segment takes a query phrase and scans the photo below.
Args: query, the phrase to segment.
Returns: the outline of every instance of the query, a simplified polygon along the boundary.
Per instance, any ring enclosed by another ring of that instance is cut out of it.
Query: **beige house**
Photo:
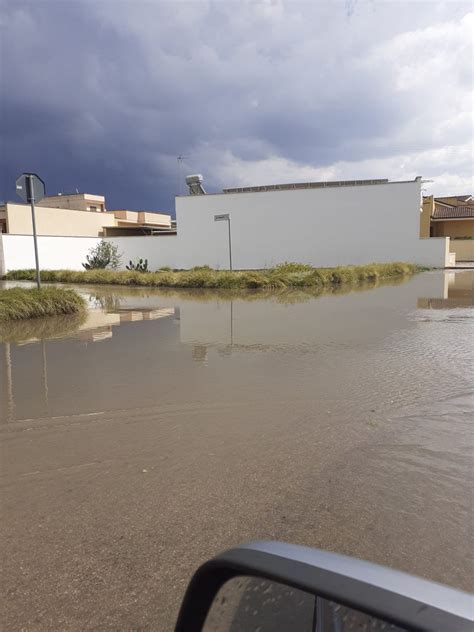
[[[113,235],[115,236],[152,234],[173,232],[170,215],[145,211],[116,210],[107,211],[104,196],[81,193],[75,194],[59,194],[55,196],[47,196],[36,205],[36,222],[38,235],[59,236],[75,236],[92,237]],[[28,235],[32,234],[31,210],[29,205],[15,202],[8,202],[0,207],[0,232],[21,235]]]
[[[37,203],[38,206],[53,208],[69,209],[96,212],[106,212],[105,201],[105,197],[103,196],[84,193],[75,193],[73,194],[59,194],[55,196],[47,196]]]
[[[432,196],[423,197],[420,219],[420,238],[439,237],[450,237],[450,253],[456,253],[456,262],[474,261],[474,201],[471,195],[453,196],[436,198]]]

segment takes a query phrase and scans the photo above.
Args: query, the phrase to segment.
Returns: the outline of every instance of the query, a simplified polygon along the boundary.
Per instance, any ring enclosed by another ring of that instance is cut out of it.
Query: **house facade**
[[[424,239],[429,238],[450,237],[450,252],[456,254],[456,262],[474,262],[474,201],[471,195],[458,196],[439,197],[429,196],[423,197],[420,221],[420,238]]]
[[[47,196],[36,204],[37,235],[88,237],[139,235],[153,234],[172,230],[171,216],[167,214],[144,211],[118,210],[107,210],[104,196],[81,193],[73,194],[59,194],[55,196]],[[13,202],[8,202],[0,207],[0,232],[19,235],[32,235],[32,228],[31,210],[29,205]]]

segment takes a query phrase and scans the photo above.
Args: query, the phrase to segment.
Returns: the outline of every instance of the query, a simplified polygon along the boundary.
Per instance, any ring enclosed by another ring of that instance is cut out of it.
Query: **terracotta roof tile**
[[[432,218],[436,220],[443,219],[455,219],[474,218],[474,207],[470,206],[463,206],[451,207],[443,206],[435,204],[435,208],[433,213]]]

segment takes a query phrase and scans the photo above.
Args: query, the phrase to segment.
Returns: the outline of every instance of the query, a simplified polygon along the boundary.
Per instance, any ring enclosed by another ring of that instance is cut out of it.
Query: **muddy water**
[[[256,538],[281,539],[362,557],[468,590],[473,590],[472,528],[473,508],[472,428],[473,394],[474,272],[426,272],[404,283],[349,293],[318,296],[302,293],[271,296],[187,293],[108,288],[79,288],[92,307],[85,321],[60,320],[11,326],[0,349],[2,458],[3,622],[7,630],[170,630],[190,572],[205,558],[231,545]]]

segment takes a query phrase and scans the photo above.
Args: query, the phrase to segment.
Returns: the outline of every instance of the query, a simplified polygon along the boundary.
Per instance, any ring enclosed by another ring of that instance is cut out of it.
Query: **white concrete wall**
[[[178,260],[177,235],[165,235],[163,236],[150,236],[110,237],[104,239],[118,245],[119,251],[122,255],[121,263],[123,268],[132,260],[139,258],[148,259],[149,269],[153,271],[158,269],[164,266],[177,267],[176,263]]]
[[[361,186],[211,195],[177,197],[176,202],[181,267],[206,264],[218,268],[227,268],[229,260],[226,222],[214,222],[214,214],[229,213],[231,217],[233,262],[235,269],[257,269],[271,266],[283,261],[295,261],[320,266],[331,266],[383,262],[404,261],[435,266],[444,266],[446,254],[446,243],[444,239],[419,240],[420,194],[420,181]]]
[[[41,269],[60,269],[83,270],[82,263],[86,261],[86,256],[91,248],[98,244],[102,238],[94,237],[76,237],[38,236],[39,261]],[[131,237],[112,237],[104,239],[118,245],[119,251],[122,255],[122,268],[132,260],[140,257],[149,261],[149,269],[154,270],[166,265],[173,266],[176,258],[176,236],[170,235],[162,237],[158,236],[154,237],[141,236]],[[0,276],[11,270],[35,268],[33,236],[2,234],[0,238]]]
[[[4,252],[2,235],[0,232],[0,278],[2,278],[6,272]]]
[[[97,237],[73,237],[39,236],[38,241],[39,260],[41,269],[62,269],[81,270],[89,249],[97,244],[99,240]],[[0,238],[3,243],[4,265],[4,273],[10,270],[35,268],[34,246],[33,237],[28,235],[18,235],[2,234]]]

